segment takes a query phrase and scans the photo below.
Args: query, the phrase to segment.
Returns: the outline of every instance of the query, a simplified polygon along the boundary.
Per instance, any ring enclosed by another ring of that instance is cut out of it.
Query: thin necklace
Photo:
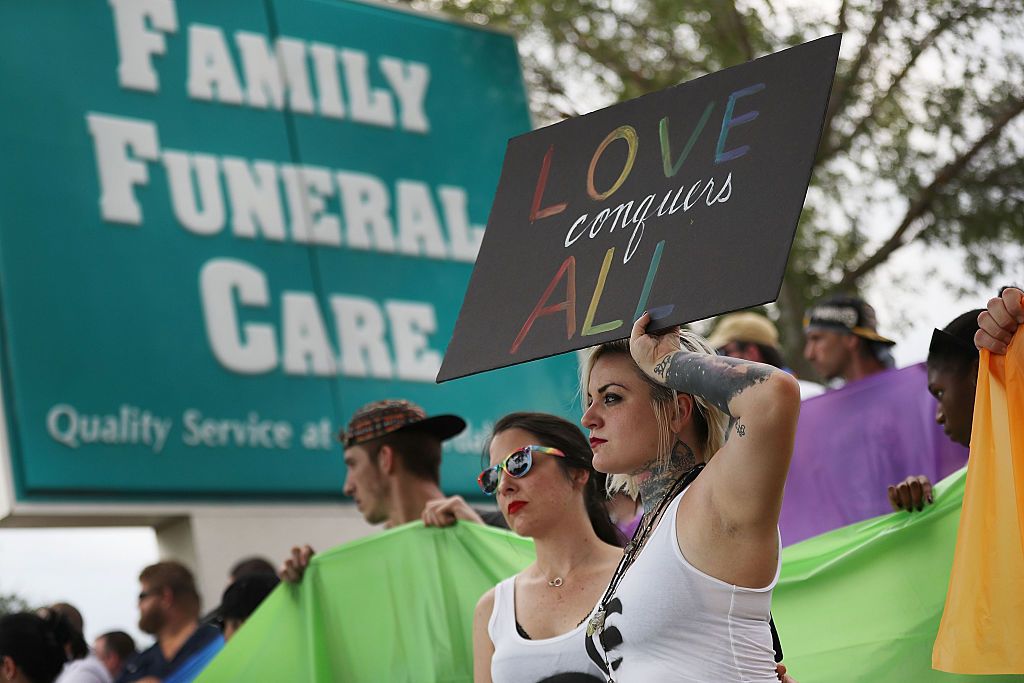
[[[586,632],[588,637],[592,637],[596,634],[599,641],[604,630],[607,607],[626,572],[634,562],[648,539],[657,521],[668,504],[695,479],[704,467],[705,463],[699,463],[679,477],[672,485],[666,494],[654,509],[649,519],[635,530],[633,537],[624,549],[624,553],[608,586],[598,605],[598,609],[589,621]],[[607,653],[602,643],[602,653],[609,682],[614,683]]]
[[[550,587],[559,588],[564,584],[564,580],[562,576],[557,575],[547,581],[547,582]],[[578,563],[580,565],[585,564],[593,554],[592,550],[587,556],[585,560]],[[564,574],[567,578],[577,567],[573,566]]]

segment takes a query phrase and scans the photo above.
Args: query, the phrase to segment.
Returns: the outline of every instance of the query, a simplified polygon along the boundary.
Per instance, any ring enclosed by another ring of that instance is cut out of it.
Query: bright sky
[[[139,588],[137,577],[143,567],[158,560],[155,533],[150,528],[108,528],[101,529],[0,529],[0,594],[17,593],[34,607],[61,601],[75,605],[83,614],[86,638],[90,645],[97,635],[113,630],[123,630],[132,635],[139,645],[152,643],[151,638],[138,631],[136,605]]]

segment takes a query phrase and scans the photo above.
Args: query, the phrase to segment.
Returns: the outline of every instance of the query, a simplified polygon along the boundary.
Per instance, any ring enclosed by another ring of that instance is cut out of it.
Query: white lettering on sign
[[[433,307],[414,302],[390,301],[385,306],[392,328],[398,377],[426,382],[433,382],[441,365],[442,356],[439,352],[428,347],[429,335],[436,332],[436,320]]]
[[[195,24],[189,26],[189,51],[187,89],[188,95],[194,99],[211,101],[216,100],[223,103],[238,105],[243,103],[241,80],[237,73],[222,32],[218,27]]]
[[[61,403],[51,407],[46,416],[47,431],[50,437],[65,446],[73,449],[94,444],[117,446],[144,445],[159,454],[165,446],[173,421],[168,418],[159,417],[148,411],[132,405],[122,405],[116,413],[96,414],[80,412],[73,406]]]
[[[728,202],[732,195],[732,173],[730,172],[721,182],[716,191],[716,178],[699,179],[692,184],[681,204],[679,200],[687,183],[680,185],[673,195],[673,190],[668,190],[662,198],[654,216],[650,216],[651,210],[658,195],[654,194],[645,196],[634,208],[634,200],[623,202],[612,208],[605,207],[592,217],[585,212],[576,219],[566,233],[564,245],[568,249],[586,234],[590,240],[598,237],[611,217],[611,222],[608,232],[613,233],[617,226],[630,234],[622,262],[628,264],[644,236],[648,217],[654,219],[674,214],[681,209],[685,213],[701,202],[708,207]]]
[[[287,291],[280,296],[280,330],[268,322],[241,322],[246,309],[263,319],[271,303],[266,277],[258,268],[238,260],[219,258],[205,263],[200,274],[200,294],[208,340],[215,358],[225,369],[242,374],[262,374],[280,368],[286,375],[369,377],[433,383],[440,366],[443,354],[430,346],[430,338],[437,330],[436,311],[431,303],[388,299],[382,306],[367,298],[337,294],[327,297],[327,305],[333,318],[334,343],[316,297],[310,293]]]
[[[210,261],[200,270],[200,288],[208,340],[215,357],[226,368],[239,374],[261,374],[277,366],[277,353],[273,327],[250,322],[240,327],[236,304],[255,307],[266,307],[269,303],[269,294],[266,279],[263,272],[241,261],[223,258]]]
[[[281,242],[286,240],[284,218],[278,185],[277,165],[267,161],[257,161],[250,164],[244,159],[232,157],[225,157],[221,160],[232,208],[232,231],[236,236],[256,240],[258,230],[266,240]]]
[[[333,181],[329,170],[321,167],[282,165],[281,172],[285,187],[285,191],[292,220],[290,227],[293,240],[298,243],[328,246],[341,246],[341,231],[339,218],[326,212],[327,200],[335,194]]]
[[[175,33],[178,28],[176,10],[173,0],[109,0],[113,13],[119,56],[117,73],[120,86],[124,88],[157,93],[159,86],[158,76],[152,64],[151,55],[164,55],[166,49],[164,33]]]
[[[308,165],[287,164],[159,148],[157,127],[150,122],[91,113],[86,118],[93,139],[99,172],[101,216],[107,221],[139,226],[145,218],[135,192],[149,184],[149,162],[162,161],[175,220],[190,233],[203,236],[218,235],[228,225],[235,237],[338,248],[346,245],[350,248],[464,262],[474,262],[483,238],[484,226],[472,224],[468,214],[468,197],[464,188],[446,185],[434,188],[418,180],[397,178],[393,193],[385,183],[372,175]]]
[[[188,70],[185,90],[193,99],[261,109],[284,110],[336,119],[350,118],[352,122],[425,134],[431,130],[425,107],[430,73],[428,65],[382,54],[374,63],[365,51],[312,42],[281,35],[271,45],[266,35],[241,30],[233,33],[234,53],[222,28],[194,22],[187,28]],[[122,88],[158,93],[159,79],[152,57],[166,54],[165,34],[179,31],[174,0],[110,0],[119,54],[118,81]]]
[[[257,412],[250,412],[246,420],[205,418],[199,410],[187,409],[182,416],[184,432],[182,436],[183,443],[188,446],[255,448],[278,449],[290,449],[294,431],[290,422],[272,420],[261,418]]]
[[[134,193],[134,185],[148,185],[149,178],[148,167],[142,160],[154,161],[157,157],[159,149],[156,126],[150,122],[91,113],[86,116],[88,128],[93,138],[100,182],[100,214],[106,221],[131,225],[141,225],[143,216],[142,211]],[[129,149],[133,153],[134,157],[129,157]]]
[[[210,418],[195,408],[186,408],[182,414],[181,443],[189,447],[222,448],[258,448],[289,451],[296,447],[292,440],[298,434],[301,447],[308,450],[329,451],[334,449],[332,421],[329,417],[303,422],[297,430],[288,420],[264,418],[256,411],[249,411],[245,418]],[[47,411],[46,424],[48,434],[55,441],[71,449],[100,445],[121,448],[140,445],[159,455],[167,445],[174,426],[174,420],[138,406],[123,404],[113,411],[96,413],[83,411],[68,403],[57,403]]]
[[[225,222],[225,212],[222,194],[219,190],[219,174],[218,161],[214,156],[203,154],[191,154],[168,150],[161,155],[168,179],[174,213],[180,224],[193,233],[201,235],[213,235],[221,231]]]

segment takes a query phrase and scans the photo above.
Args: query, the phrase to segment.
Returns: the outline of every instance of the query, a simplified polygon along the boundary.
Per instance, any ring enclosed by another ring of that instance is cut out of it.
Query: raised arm
[[[999,297],[994,297],[987,303],[987,310],[981,313],[978,320],[979,330],[975,336],[975,342],[979,349],[983,348],[997,354],[1005,354],[1014,334],[1016,334],[1019,325],[1024,322],[1024,291],[1014,287],[1006,287]]]
[[[705,458],[715,455],[702,478],[706,478],[715,508],[728,523],[774,530],[781,508],[782,494],[791,457],[800,402],[798,383],[790,374],[771,366],[739,359],[682,350],[676,334],[652,335],[645,333],[649,317],[646,313],[634,325],[630,342],[632,355],[639,366],[648,376],[678,391],[701,397],[730,416],[731,420],[726,445],[716,454],[705,454]]]

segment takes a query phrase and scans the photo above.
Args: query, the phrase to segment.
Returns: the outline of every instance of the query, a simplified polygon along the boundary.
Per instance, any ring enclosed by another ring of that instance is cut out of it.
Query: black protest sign
[[[442,381],[628,337],[633,320],[650,309],[654,330],[776,300],[816,154],[839,51],[840,35],[833,35],[512,139],[507,148],[501,177],[476,265],[437,381]]]

